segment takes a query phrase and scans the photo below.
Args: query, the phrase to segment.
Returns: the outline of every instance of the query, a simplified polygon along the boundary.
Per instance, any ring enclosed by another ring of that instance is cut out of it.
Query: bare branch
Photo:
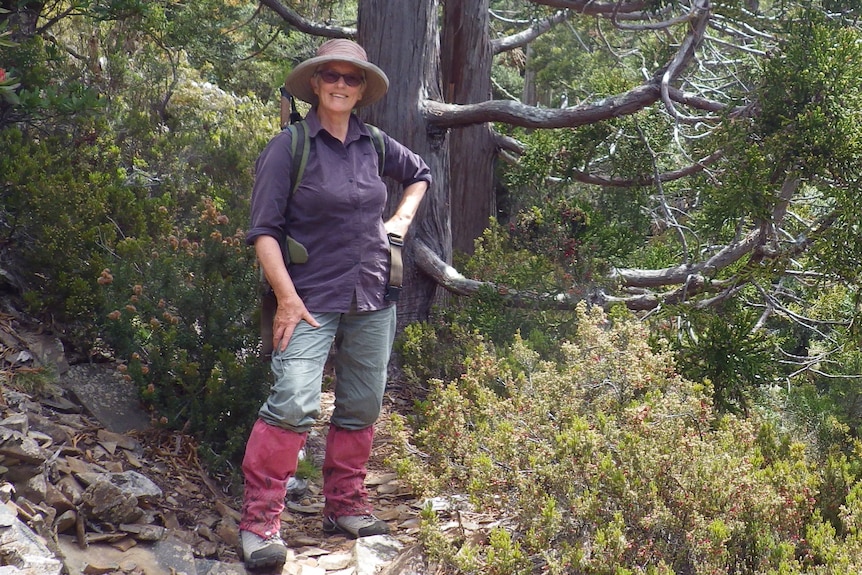
[[[619,2],[599,2],[591,0],[532,0],[533,4],[543,5],[554,8],[570,10],[574,12],[586,15],[602,16],[621,15],[628,15],[640,19],[644,19],[648,17],[647,11],[650,7],[650,3],[645,1]]]
[[[36,30],[36,35],[43,35],[53,26],[64,19],[70,16],[78,16],[82,15],[77,6],[74,5],[48,19],[40,26]]]
[[[685,262],[689,261],[690,253],[684,227],[678,223],[673,210],[670,209],[667,201],[658,163],[658,155],[652,147],[638,122],[636,127],[645,148],[649,154],[653,168],[653,180],[657,190],[661,208],[664,214],[664,217],[670,227],[677,233]]]
[[[566,310],[571,309],[579,302],[584,300],[593,305],[606,306],[608,301],[604,293],[598,288],[569,293],[539,293],[513,290],[490,282],[485,282],[469,279],[445,262],[420,239],[414,238],[411,244],[416,265],[424,273],[433,279],[440,286],[452,293],[463,296],[472,296],[482,288],[489,288],[504,298],[506,302],[514,307],[523,307]]]
[[[615,270],[614,279],[623,279],[624,289],[636,292],[626,296],[612,295],[597,286],[582,286],[565,293],[542,293],[514,290],[492,283],[466,278],[454,268],[446,263],[423,242],[417,238],[412,243],[415,262],[418,268],[446,290],[459,296],[473,296],[483,288],[490,289],[502,297],[507,304],[513,307],[568,310],[581,301],[607,309],[614,305],[622,304],[632,311],[647,311],[657,309],[664,305],[683,303],[703,294],[713,292],[715,296],[693,302],[696,308],[707,308],[723,301],[742,290],[751,280],[736,277],[726,280],[710,280],[706,275],[694,272],[695,268],[707,269],[709,265],[727,260],[732,250],[725,249],[702,265],[684,266],[689,273],[677,269],[667,270],[663,279],[655,280],[654,275],[657,270]],[[656,287],[663,285],[677,285],[674,289],[660,293],[643,290],[649,285]],[[740,246],[747,245],[751,238],[762,235],[759,231],[740,242]],[[750,251],[737,247],[737,259]],[[638,272],[637,277],[631,272]]]
[[[496,80],[492,78],[492,85],[496,91],[511,100],[518,100],[519,98],[517,97],[502,86]]]
[[[663,30],[689,21],[693,19],[693,11],[685,14],[663,21],[634,24],[624,24],[620,22],[616,15],[612,15],[612,20],[615,27],[622,30],[640,31],[649,30]]]
[[[436,283],[448,291],[458,295],[471,295],[477,292],[482,285],[491,285],[484,282],[468,279],[455,269],[444,261],[419,238],[414,238],[412,245],[416,264],[419,269],[436,281]]]
[[[710,22],[709,26],[714,29],[720,31],[721,33],[736,37],[740,43],[745,42],[766,41],[771,42],[775,42],[775,35],[755,29],[750,23],[746,22],[731,23],[730,21],[720,14],[714,14]],[[740,29],[735,26],[740,26],[745,29]]]
[[[746,255],[752,253],[763,241],[763,234],[761,229],[757,229],[750,232],[740,240],[724,247],[706,261],[702,262],[661,269],[652,270],[623,268],[615,268],[611,276],[625,286],[654,287],[685,284],[692,276],[701,275],[712,277],[718,270],[723,269],[736,262]]]
[[[492,100],[475,104],[457,105],[428,100],[424,101],[424,112],[428,122],[438,127],[449,128],[498,121],[524,127],[543,128],[576,127],[634,113],[655,103],[660,98],[660,90],[657,82],[642,85],[622,94],[611,96],[597,102],[563,109],[539,108],[512,101]]]
[[[694,296],[705,292],[723,290],[732,283],[720,281],[708,281],[704,276],[692,275],[679,287],[665,293],[658,294],[645,292],[622,296],[609,295],[600,286],[581,286],[564,293],[542,293],[513,290],[493,283],[468,279],[454,268],[446,263],[422,241],[417,238],[411,243],[417,268],[430,277],[440,286],[452,293],[462,296],[472,296],[484,287],[490,289],[502,297],[507,304],[513,307],[545,309],[570,310],[581,301],[607,309],[614,305],[622,304],[632,311],[642,311],[653,310],[663,305],[683,302]]]
[[[676,88],[668,86],[668,97],[673,101],[677,102],[696,109],[713,112],[721,112],[728,109],[728,105],[724,103],[708,99],[696,94],[692,94]],[[730,115],[733,116],[741,114],[747,108],[740,106],[731,110]]]
[[[567,11],[559,11],[550,17],[536,22],[529,28],[518,33],[504,38],[495,39],[491,41],[491,49],[493,54],[499,54],[516,48],[525,46],[530,42],[534,40],[544,33],[551,29],[553,25],[565,21],[568,17]]]
[[[682,117],[675,109],[671,95],[671,83],[678,76],[693,57],[696,46],[702,41],[703,33],[709,18],[708,0],[698,0],[699,4],[692,10],[689,29],[684,40],[666,68],[641,85],[621,94],[611,96],[593,103],[587,103],[563,109],[551,109],[528,106],[518,102],[493,100],[474,104],[458,105],[426,100],[423,105],[426,120],[437,127],[446,128],[498,121],[529,128],[548,128],[575,127],[594,123],[616,117],[632,114],[649,106],[662,99],[674,117]],[[707,100],[698,100],[699,104],[708,105]],[[583,5],[592,7],[598,4],[588,2]],[[682,92],[676,92],[676,96],[681,98]],[[629,7],[629,3],[616,6]]]
[[[662,100],[670,113],[678,119],[682,116],[677,112],[669,93],[670,85],[688,64],[693,56],[695,49],[702,41],[705,30],[708,23],[710,13],[708,0],[697,0],[691,12],[691,29],[677,51],[662,77],[661,88]]]
[[[723,156],[723,152],[719,150],[688,166],[675,170],[661,173],[656,176],[651,175],[628,179],[606,177],[579,171],[573,171],[570,175],[571,179],[583,183],[624,188],[647,186],[654,183],[656,179],[660,182],[667,182],[681,179],[702,171]]]
[[[800,179],[794,175],[788,175],[784,181],[775,206],[773,207],[772,220],[776,225],[783,221],[790,203],[791,198],[798,189],[800,184]]]
[[[748,281],[742,281],[726,289],[714,297],[701,300],[698,301],[695,306],[696,309],[706,309],[720,304],[728,300],[741,291],[742,289],[748,285]]]
[[[292,9],[282,3],[278,0],[260,0],[260,4],[269,8],[278,15],[286,22],[301,32],[320,37],[333,38],[342,38],[355,39],[357,35],[357,30],[353,28],[337,26],[327,26],[313,22],[305,18]]]
[[[518,140],[509,136],[493,131],[492,135],[493,135],[497,149],[506,150],[518,155],[523,155],[526,150],[525,146]]]

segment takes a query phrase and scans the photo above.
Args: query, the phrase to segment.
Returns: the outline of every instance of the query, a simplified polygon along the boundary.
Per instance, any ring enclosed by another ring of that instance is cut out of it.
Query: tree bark
[[[497,213],[493,183],[495,151],[493,136],[488,123],[479,123],[454,129],[450,135],[451,170],[450,175],[453,249],[468,253],[473,253],[475,238],[479,237],[488,225],[488,219]],[[446,2],[444,6],[444,19],[441,60],[445,102],[456,104],[470,104],[484,102],[491,98],[491,69],[493,56],[489,34],[489,0],[465,0],[461,2]]]
[[[423,157],[434,175],[434,182],[428,192],[406,240],[404,252],[404,289],[398,305],[399,329],[410,322],[427,319],[439,289],[433,278],[421,272],[415,264],[415,254],[411,245],[420,241],[446,262],[451,262],[452,248],[449,196],[449,159],[447,131],[427,124],[422,106],[427,100],[442,101],[438,46],[438,0],[414,0],[410,2],[393,2],[389,0],[361,0],[359,6],[358,41],[366,50],[371,61],[375,62],[390,78],[390,87],[386,97],[370,107],[360,109],[364,120],[376,125]],[[391,214],[400,199],[400,188],[390,182],[390,199],[387,211]]]
[[[10,0],[4,0],[0,3],[0,7],[7,12],[0,11],[0,23],[8,21],[8,28],[11,33],[9,39],[15,42],[23,42],[32,38],[36,35],[38,19],[44,6],[44,2],[33,2],[23,3]]]

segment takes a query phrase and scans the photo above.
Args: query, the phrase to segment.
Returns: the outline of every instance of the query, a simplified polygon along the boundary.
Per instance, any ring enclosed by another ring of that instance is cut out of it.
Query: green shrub
[[[448,321],[446,315],[435,310],[428,322],[415,322],[407,325],[399,335],[395,344],[395,350],[399,356],[406,384],[412,388],[424,390],[429,380],[436,379],[448,380],[459,376],[464,370],[463,359],[473,347],[483,345],[483,337],[477,333],[469,333],[466,327],[455,321]]]
[[[37,37],[14,48],[10,61],[24,87],[11,117],[18,123],[0,133],[0,250],[6,275],[21,290],[30,312],[63,328],[63,340],[71,361],[85,360],[95,347],[123,362],[124,375],[135,382],[155,421],[197,435],[206,458],[216,464],[239,455],[267,387],[268,365],[258,360],[257,277],[252,250],[245,246],[242,232],[222,220],[246,221],[255,157],[277,129],[277,108],[245,96],[228,93],[211,84],[179,53],[171,54],[140,42],[139,27],[147,25],[135,16],[118,22],[88,21],[85,36],[80,36],[73,20],[58,22],[52,31],[73,47],[79,38],[98,40],[107,57],[99,71],[87,70],[82,80],[81,63]]]
[[[774,336],[765,330],[753,329],[759,317],[756,311],[728,301],[721,309],[704,311],[686,310],[679,320],[685,328],[658,329],[672,344],[680,374],[694,381],[710,380],[713,392],[712,401],[718,410],[746,414],[765,388],[774,384],[778,372],[775,360],[776,341]],[[661,325],[668,328],[670,323],[661,320]]]
[[[753,415],[746,419],[714,410],[711,387],[679,377],[670,352],[651,349],[644,325],[633,321],[610,322],[598,308],[588,312],[583,305],[578,311],[578,336],[563,346],[564,362],[544,362],[518,337],[502,358],[488,348],[476,348],[465,361],[466,371],[458,380],[436,382],[423,407],[422,426],[414,438],[442,487],[467,493],[481,510],[507,517],[507,536],[495,535],[495,543],[470,551],[485,568],[496,573],[766,573],[793,565],[797,554],[805,552],[804,536],[816,505],[819,480],[802,444],[785,442],[780,435],[760,431],[766,424]]]
[[[122,368],[126,377],[136,384],[155,421],[172,428],[181,428],[196,435],[216,464],[235,457],[241,452],[252,422],[267,391],[268,364],[258,358],[260,343],[257,325],[258,275],[253,252],[245,245],[243,232],[233,227],[228,218],[217,210],[211,200],[204,200],[196,227],[159,238],[154,245],[128,238],[118,244],[115,264],[101,272],[97,281],[103,286],[105,305],[101,319],[106,341],[124,361]]]
[[[476,242],[475,252],[469,259],[457,265],[465,275],[481,279],[497,287],[485,286],[470,297],[453,301],[448,307],[446,321],[451,324],[461,325],[467,331],[475,331],[493,344],[504,346],[510,344],[515,333],[522,333],[544,357],[558,356],[559,342],[570,336],[574,329],[574,314],[569,310],[561,310],[541,300],[548,295],[573,290],[572,276],[547,254],[528,250],[514,243],[508,231],[492,220],[489,227]],[[521,296],[513,297],[519,291]]]
[[[126,185],[124,171],[119,169],[115,148],[97,139],[77,141],[68,136],[29,138],[17,128],[0,131],[0,173],[4,174],[0,195],[1,247],[14,264],[9,266],[20,278],[22,290],[31,312],[40,317],[49,317],[65,326],[70,340],[78,345],[88,335],[98,298],[94,283],[88,280],[104,267],[117,240],[123,235],[146,237],[153,229],[154,222],[148,222],[145,213],[153,201],[142,190]]]

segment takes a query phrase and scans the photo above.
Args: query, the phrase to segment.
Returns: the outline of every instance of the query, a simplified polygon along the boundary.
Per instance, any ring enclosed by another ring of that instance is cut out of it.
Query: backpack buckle
[[[404,243],[402,236],[394,233],[389,233],[388,236],[389,243],[397,247],[403,247]]]
[[[396,302],[399,300],[401,292],[403,288],[399,286],[388,285],[385,292],[384,299],[385,301]]]

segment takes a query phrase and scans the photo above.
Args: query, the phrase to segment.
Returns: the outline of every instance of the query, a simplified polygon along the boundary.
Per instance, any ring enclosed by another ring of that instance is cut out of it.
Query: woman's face
[[[318,97],[319,107],[332,112],[350,112],[362,98],[366,86],[363,71],[355,65],[344,62],[329,62],[322,65],[311,78],[312,89]],[[352,86],[348,84],[355,83],[358,79],[362,79],[358,85]],[[336,81],[330,83],[331,79]]]

